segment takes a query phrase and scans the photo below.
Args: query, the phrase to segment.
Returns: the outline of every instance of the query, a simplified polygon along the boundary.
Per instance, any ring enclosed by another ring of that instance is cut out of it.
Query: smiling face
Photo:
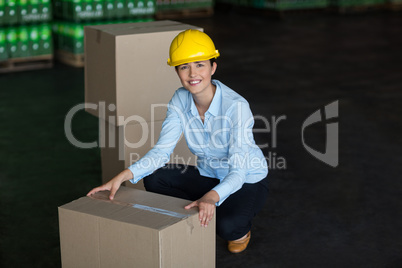
[[[217,66],[215,62],[211,65],[210,60],[205,60],[207,61],[202,61],[192,62],[180,65],[176,69],[180,80],[183,87],[187,89],[191,94],[196,95],[211,91],[213,90],[213,86],[211,82],[211,76],[215,73]]]

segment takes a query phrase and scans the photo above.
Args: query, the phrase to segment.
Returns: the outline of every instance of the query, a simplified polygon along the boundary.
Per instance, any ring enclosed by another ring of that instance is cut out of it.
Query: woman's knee
[[[217,220],[216,225],[216,233],[222,238],[226,240],[230,240],[228,239],[233,236],[233,231],[234,227],[231,221],[224,218],[222,219]]]
[[[217,218],[216,227],[216,229],[217,235],[226,240],[235,240],[241,237],[248,232],[251,228],[251,220],[247,220],[243,219],[238,215],[234,215],[230,216],[227,215],[224,217]]]

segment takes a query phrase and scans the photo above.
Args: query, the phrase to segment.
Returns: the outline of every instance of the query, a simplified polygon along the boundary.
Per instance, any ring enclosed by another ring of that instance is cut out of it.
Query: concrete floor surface
[[[180,20],[204,28],[214,41],[221,54],[215,77],[241,94],[249,101],[254,114],[268,119],[270,123],[279,119],[276,133],[257,133],[255,137],[258,144],[270,143],[263,153],[270,159],[270,194],[263,211],[255,218],[249,249],[235,256],[227,251],[225,241],[217,238],[217,267],[402,267],[402,178],[401,174],[402,152],[402,18],[401,13],[375,13],[343,16],[332,14],[305,14],[289,16],[282,20],[228,10],[217,12],[212,18]],[[57,64],[53,69],[14,73],[0,76],[0,267],[60,267],[57,207],[86,194],[88,190],[100,184],[101,173],[99,149],[77,149],[68,142],[64,133],[64,120],[67,113],[74,105],[84,102],[84,70]],[[338,100],[339,116],[310,126],[304,132],[306,145],[324,153],[326,140],[326,124],[339,123],[339,165],[334,168],[316,159],[306,150],[301,137],[303,122],[314,112]],[[96,118],[82,111],[77,114],[73,122],[74,136],[83,141],[92,141],[98,138],[98,122]],[[256,128],[266,127],[263,120],[256,120]]]

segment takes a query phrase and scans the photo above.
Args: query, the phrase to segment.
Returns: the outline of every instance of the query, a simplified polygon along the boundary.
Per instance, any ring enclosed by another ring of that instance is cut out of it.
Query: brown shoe
[[[246,237],[239,240],[229,241],[228,242],[228,250],[232,253],[239,253],[245,250],[247,247],[251,237],[251,231],[249,231],[246,236]]]

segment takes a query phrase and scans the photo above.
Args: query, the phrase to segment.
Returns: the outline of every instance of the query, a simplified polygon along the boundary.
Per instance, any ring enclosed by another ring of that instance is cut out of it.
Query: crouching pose
[[[253,116],[248,103],[243,97],[219,81],[211,79],[217,69],[216,58],[220,55],[209,35],[197,30],[186,30],[176,36],[170,46],[168,64],[174,67],[182,86],[175,93],[169,103],[167,112],[157,144],[141,159],[105,184],[90,191],[88,195],[109,189],[111,200],[123,181],[135,183],[143,179],[146,190],[153,192],[185,199],[193,201],[184,208],[198,207],[200,224],[206,227],[216,211],[216,220],[217,234],[228,242],[229,251],[235,253],[245,250],[250,240],[252,220],[264,205],[268,192],[268,183],[266,178],[268,173],[267,162],[261,150],[255,143],[252,131],[254,123]],[[182,133],[183,133],[190,151],[197,156],[197,166],[189,166],[166,164]]]

